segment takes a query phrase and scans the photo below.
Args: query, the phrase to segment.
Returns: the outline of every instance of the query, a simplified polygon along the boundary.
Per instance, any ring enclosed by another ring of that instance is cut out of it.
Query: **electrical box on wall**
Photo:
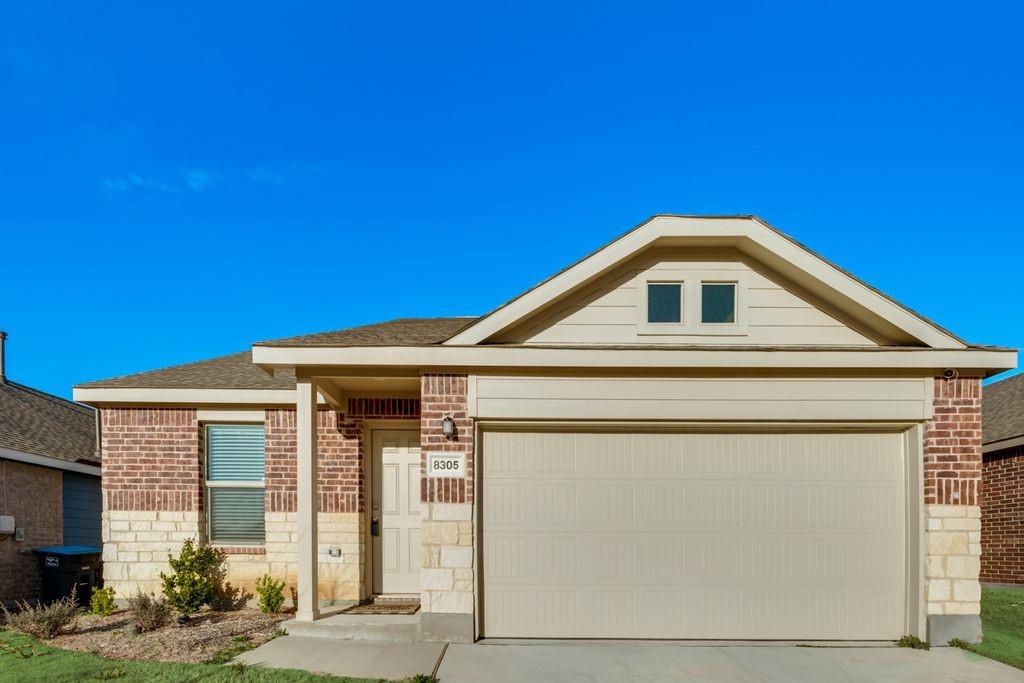
[[[0,515],[0,534],[13,534],[15,531],[15,518],[12,516]]]

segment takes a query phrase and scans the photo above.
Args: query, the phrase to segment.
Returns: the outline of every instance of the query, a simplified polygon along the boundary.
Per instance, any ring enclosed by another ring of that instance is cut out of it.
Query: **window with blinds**
[[[265,446],[263,425],[211,424],[206,426],[205,438],[206,456],[207,518],[210,543],[219,545],[262,545],[265,541],[264,504],[264,480]]]

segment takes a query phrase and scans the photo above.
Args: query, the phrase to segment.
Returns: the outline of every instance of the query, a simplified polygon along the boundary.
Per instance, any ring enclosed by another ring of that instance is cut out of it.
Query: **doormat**
[[[341,614],[382,615],[409,615],[414,614],[420,610],[420,602],[378,602],[374,603],[353,606],[342,611]]]

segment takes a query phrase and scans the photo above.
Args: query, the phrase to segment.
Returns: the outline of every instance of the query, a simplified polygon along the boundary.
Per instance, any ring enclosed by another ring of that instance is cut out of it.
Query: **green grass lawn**
[[[977,645],[973,645],[969,649],[983,655],[1024,670],[1024,591],[982,587],[981,607],[983,630],[983,642]]]
[[[252,667],[237,667],[213,664],[189,664],[111,660],[88,654],[49,647],[28,636],[3,630],[0,634],[0,681],[44,681],[52,683],[71,681],[109,680],[125,682],[153,683],[162,682],[173,683],[193,681],[214,682],[282,682],[315,681],[319,683],[372,683],[366,679],[358,679],[328,676],[317,676],[303,671]]]

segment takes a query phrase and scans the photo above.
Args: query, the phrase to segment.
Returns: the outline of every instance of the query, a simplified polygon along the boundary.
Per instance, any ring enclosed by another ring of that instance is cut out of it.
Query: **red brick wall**
[[[365,471],[362,464],[366,461],[363,427],[365,419],[419,417],[419,399],[351,399],[349,403],[350,413],[344,414],[328,410],[318,410],[317,432],[319,512],[360,512],[365,510],[364,489]],[[296,414],[294,410],[274,409],[266,411],[266,507],[267,511],[290,512],[296,511]]]
[[[467,400],[467,376],[454,374],[424,374],[421,378],[421,447],[423,455],[421,461],[421,500],[425,502],[445,502],[456,503],[473,502],[473,466],[474,440],[473,421],[468,417]],[[426,475],[426,455],[427,451],[444,451],[467,452],[467,468],[466,477],[461,479],[428,479]],[[442,434],[442,421],[446,415],[451,415],[456,424],[456,437],[450,441]]]
[[[201,509],[203,480],[200,462],[200,438],[196,410],[191,408],[103,408],[101,412],[101,428],[103,459],[102,466],[104,510],[134,510],[195,511]]]
[[[982,519],[983,525],[982,542],[981,581],[1024,584],[1024,446],[985,454],[983,471],[984,485],[984,496],[982,504]]]
[[[981,383],[979,378],[961,378],[950,380],[935,378],[933,419],[925,425],[923,450],[925,504],[966,505],[979,505],[981,494],[982,460],[981,445]]]
[[[58,470],[4,460],[0,464],[0,509],[6,515],[14,516],[16,525],[24,529],[24,541],[15,541],[12,536],[0,541],[0,604],[38,597],[41,585],[36,556],[32,553],[22,554],[23,549],[62,544],[62,473]]]

